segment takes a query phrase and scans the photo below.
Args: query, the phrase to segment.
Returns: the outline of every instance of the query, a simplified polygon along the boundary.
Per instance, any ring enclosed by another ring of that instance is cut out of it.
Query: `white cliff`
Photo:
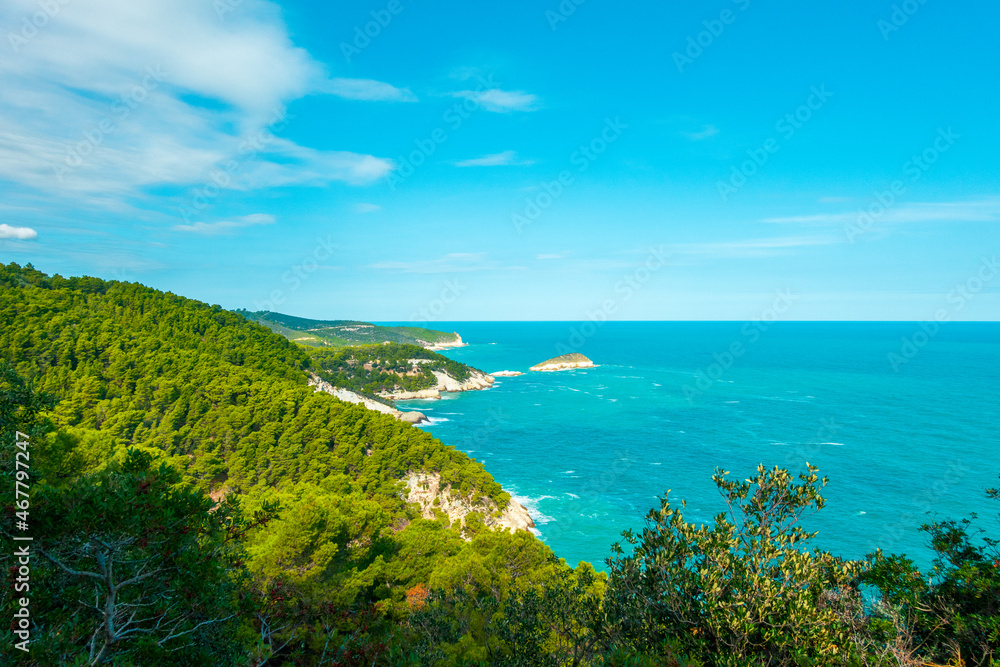
[[[441,392],[457,392],[489,389],[494,382],[494,377],[470,368],[471,373],[469,378],[464,381],[459,381],[442,371],[431,371],[435,377],[437,382],[436,387],[410,392],[381,392],[380,396],[394,400],[441,399]]]
[[[452,489],[450,484],[442,488],[440,475],[436,473],[411,473],[404,478],[408,488],[406,499],[408,503],[416,503],[420,508],[422,517],[426,519],[435,519],[435,508],[444,513],[452,524],[464,525],[466,516],[473,512],[481,513],[486,527],[514,532],[518,530],[528,530],[535,526],[526,508],[514,500],[510,500],[507,507],[501,511],[492,500],[484,497],[473,503],[471,499],[463,497]]]
[[[402,412],[390,406],[343,388],[336,387],[320,378],[313,372],[308,382],[309,386],[315,387],[315,391],[320,391],[330,394],[342,401],[361,405],[368,409],[391,415],[402,421],[413,424],[417,424],[426,420],[426,416],[418,412]]]
[[[461,337],[457,332],[453,334],[455,340],[449,341],[432,343],[420,340],[417,342],[422,346],[431,351],[438,351],[466,346],[469,344],[464,342],[463,342]]]

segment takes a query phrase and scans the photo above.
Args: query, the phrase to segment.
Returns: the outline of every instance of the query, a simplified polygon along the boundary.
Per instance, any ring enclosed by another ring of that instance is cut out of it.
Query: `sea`
[[[875,550],[906,555],[925,569],[934,559],[922,523],[977,514],[976,526],[1000,539],[1000,503],[987,497],[985,489],[1000,486],[1000,380],[1000,323],[706,322],[436,322],[432,328],[458,332],[469,345],[444,352],[447,356],[487,372],[520,371],[525,375],[498,378],[490,390],[447,394],[441,400],[403,402],[401,409],[423,411],[430,419],[423,429],[479,461],[535,519],[537,535],[572,566],[586,560],[601,571],[624,530],[641,531],[647,514],[665,496],[692,523],[710,523],[727,508],[711,476],[718,467],[737,479],[747,479],[761,465],[803,473],[808,462],[829,478],[824,509],[804,515],[800,525],[818,534],[811,545],[846,558],[861,558]],[[596,367],[556,372],[529,372],[529,367],[566,352],[582,352]]]

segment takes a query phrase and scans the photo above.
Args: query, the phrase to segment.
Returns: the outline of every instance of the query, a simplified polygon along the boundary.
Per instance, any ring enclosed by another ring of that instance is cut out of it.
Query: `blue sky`
[[[998,22],[997,3],[843,1],[838,3],[742,0],[683,3],[513,1],[485,8],[477,3],[388,1],[342,2],[235,0],[7,0],[0,9],[0,261],[31,262],[45,272],[132,280],[230,308],[264,308],[309,317],[399,321],[647,319],[753,319],[784,297],[783,319],[997,320],[1000,313],[1000,276],[994,262],[1000,245]]]

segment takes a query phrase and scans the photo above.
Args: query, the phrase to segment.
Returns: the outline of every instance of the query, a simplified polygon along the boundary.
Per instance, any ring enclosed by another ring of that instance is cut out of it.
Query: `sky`
[[[742,0],[655,3],[595,0],[467,2],[260,0],[4,0],[0,10],[0,262],[31,263],[44,272],[133,281],[232,309],[269,310],[313,318],[416,322],[484,320],[748,320],[775,315],[788,320],[1000,320],[1000,165],[999,4],[980,0],[957,4],[934,0],[843,0],[836,3]]]

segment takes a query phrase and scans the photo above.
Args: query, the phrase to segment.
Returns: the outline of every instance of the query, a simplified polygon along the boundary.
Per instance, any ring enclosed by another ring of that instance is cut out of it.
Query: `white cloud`
[[[367,203],[359,203],[355,205],[354,209],[356,213],[360,213],[362,214],[376,212],[381,210],[381,206],[375,204]]]
[[[561,259],[565,257],[567,253],[544,253],[536,255],[536,260],[552,260]]]
[[[34,229],[27,227],[18,227],[5,224],[0,224],[0,239],[14,239],[25,240],[32,239],[37,237],[37,233]]]
[[[29,38],[8,46],[17,52],[0,60],[0,178],[46,193],[81,199],[97,205],[114,205],[153,186],[199,186],[209,182],[211,172],[232,161],[240,167],[226,187],[245,189],[294,184],[319,186],[336,180],[361,185],[379,179],[394,167],[392,161],[354,152],[313,150],[286,140],[269,141],[263,150],[246,148],[248,139],[260,137],[288,102],[318,91],[361,100],[407,100],[413,93],[372,80],[328,79],[323,66],[291,42],[277,5],[266,0],[246,0],[220,18],[213,2],[202,0],[92,0],[56,4],[59,13]],[[17,26],[40,10],[37,0],[8,0],[0,4],[0,25]]]
[[[415,102],[419,99],[408,89],[401,89],[386,83],[374,80],[337,78],[330,80],[323,90],[332,94],[351,100],[401,102]]]
[[[487,90],[469,90],[452,93],[454,97],[469,99],[482,106],[485,110],[498,113],[508,113],[514,111],[532,111],[537,110],[538,96],[521,91],[506,91],[499,89],[489,89]]]
[[[1000,198],[991,198],[979,201],[900,204],[894,207],[890,207],[873,216],[878,224],[896,224],[938,222],[1000,222]],[[866,211],[874,200],[851,211],[825,214],[816,214],[767,218],[763,222],[774,223],[824,225],[840,225],[857,223],[862,211]]]
[[[713,125],[705,125],[700,131],[694,132],[682,132],[683,135],[690,140],[695,141],[703,140],[717,135],[719,132],[718,128]]]
[[[252,226],[275,224],[276,220],[273,215],[265,214],[253,214],[232,219],[210,223],[198,222],[191,224],[174,226],[172,230],[208,235],[214,235],[230,233],[237,229]]]
[[[703,259],[740,259],[773,257],[786,254],[797,248],[828,245],[840,242],[839,237],[832,235],[816,235],[814,236],[787,236],[724,242],[691,243],[673,244],[665,246],[665,252],[680,262],[685,258],[690,260]]]
[[[385,261],[372,264],[367,268],[407,273],[434,274],[494,270],[501,269],[497,262],[489,260],[486,253],[450,253],[441,258],[426,260],[402,261]]]
[[[500,153],[487,155],[481,157],[455,162],[455,166],[462,167],[493,166],[521,166],[534,164],[534,162],[529,160],[518,160],[517,153],[511,149]]]

